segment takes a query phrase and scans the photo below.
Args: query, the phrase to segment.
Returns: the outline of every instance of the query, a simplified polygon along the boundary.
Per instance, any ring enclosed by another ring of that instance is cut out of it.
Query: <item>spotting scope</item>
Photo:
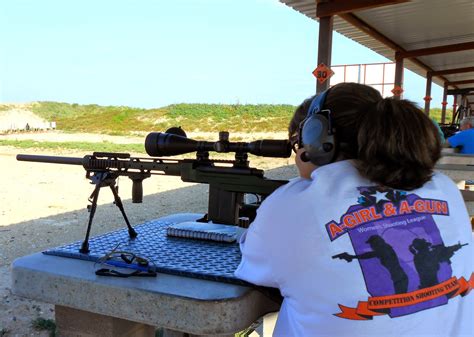
[[[145,141],[145,147],[147,154],[153,157],[171,156],[195,152],[205,152],[212,151],[222,153],[232,152],[239,153],[248,153],[259,156],[285,158],[290,157],[291,153],[291,146],[289,140],[277,140],[267,139],[248,142],[229,142],[229,132],[223,131],[219,132],[219,140],[214,142],[204,141],[199,141],[187,138],[186,133],[179,128],[172,128],[163,133],[161,132],[153,132],[148,134]]]

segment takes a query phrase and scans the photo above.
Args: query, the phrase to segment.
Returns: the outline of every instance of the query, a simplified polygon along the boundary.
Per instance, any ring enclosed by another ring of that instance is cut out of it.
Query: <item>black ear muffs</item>
[[[322,110],[329,89],[314,98],[312,101],[306,117],[300,124],[299,131],[299,147],[304,149],[306,153],[306,157],[314,164],[318,166],[324,165],[330,163],[335,159],[336,149],[336,139],[331,116],[331,112],[328,110]]]

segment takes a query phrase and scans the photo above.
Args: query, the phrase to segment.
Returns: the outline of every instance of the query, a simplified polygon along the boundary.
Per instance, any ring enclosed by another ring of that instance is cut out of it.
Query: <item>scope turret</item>
[[[291,147],[288,140],[275,140],[267,139],[250,142],[232,142],[228,141],[228,132],[221,132],[219,135],[219,140],[215,142],[193,140],[181,135],[172,133],[152,132],[147,135],[145,142],[145,147],[147,154],[154,157],[165,156],[171,156],[194,152],[205,152],[212,151],[222,153],[232,152],[239,153],[249,153],[257,156],[286,158],[291,156]]]

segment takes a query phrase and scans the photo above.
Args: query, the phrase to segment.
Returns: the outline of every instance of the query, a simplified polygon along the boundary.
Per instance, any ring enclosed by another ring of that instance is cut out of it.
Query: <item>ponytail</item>
[[[358,150],[356,166],[361,175],[378,184],[396,189],[411,190],[422,186],[431,179],[434,166],[441,154],[441,146],[435,125],[425,114],[412,103],[406,100],[397,100],[390,98],[386,98],[368,106],[366,111],[360,113],[357,130],[357,144]]]

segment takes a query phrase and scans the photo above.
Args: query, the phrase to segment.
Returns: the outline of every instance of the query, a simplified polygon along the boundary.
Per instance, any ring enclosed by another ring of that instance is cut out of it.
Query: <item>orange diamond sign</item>
[[[334,73],[329,67],[322,63],[320,63],[312,73],[317,79],[321,84],[323,83],[332,76],[334,75]]]
[[[404,89],[399,86],[395,86],[391,91],[394,95],[395,96],[399,96],[403,93]]]

